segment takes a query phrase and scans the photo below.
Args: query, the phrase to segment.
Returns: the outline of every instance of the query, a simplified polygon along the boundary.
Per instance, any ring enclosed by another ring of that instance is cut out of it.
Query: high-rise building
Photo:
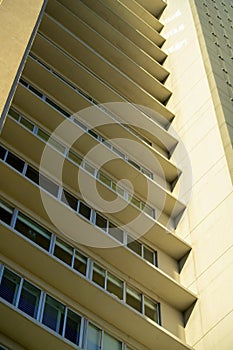
[[[231,1],[197,0],[40,0],[1,0],[0,5],[1,70],[0,89],[1,130],[0,151],[1,182],[0,205],[0,350],[82,349],[87,350],[198,350],[232,350],[233,340],[231,334],[233,285],[232,278],[232,214],[232,126],[232,5]]]

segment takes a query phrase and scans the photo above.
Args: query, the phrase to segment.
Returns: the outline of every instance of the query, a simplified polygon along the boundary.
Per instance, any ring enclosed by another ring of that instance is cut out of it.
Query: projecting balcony
[[[51,221],[50,220],[41,199],[39,188],[25,177],[21,175],[12,168],[1,162],[1,187],[5,197],[11,197],[18,203],[22,203],[22,205],[26,207],[47,222]],[[77,235],[80,235],[80,242],[83,239],[82,232],[85,232],[85,237],[91,241],[100,240],[106,241],[107,246],[112,246],[114,242],[112,238],[101,230],[98,229],[88,223],[84,220],[78,217],[76,218],[79,222],[78,226],[76,225],[69,225],[69,220],[73,220],[75,213],[67,208],[53,197],[45,192],[46,204],[50,203],[51,208],[55,208],[54,215],[58,218],[65,218],[67,219],[61,222],[66,233],[68,224],[71,240],[73,235],[75,241],[79,240]],[[158,222],[154,220],[153,227],[143,236],[146,240],[156,246],[175,259],[178,260],[190,251],[190,247],[187,243],[171,232]],[[145,214],[142,221],[151,218]],[[30,196],[25,196],[25,193],[30,193]],[[77,232],[76,227],[79,227],[80,231]]]
[[[93,283],[92,283],[82,275],[76,272],[44,251],[18,235],[9,228],[2,226],[3,233],[0,238],[1,245],[3,254],[9,259],[14,259],[15,262],[64,294],[86,309],[97,315],[108,323],[113,324],[124,333],[130,336],[140,343],[149,348],[153,349],[155,346],[159,348],[183,350],[191,348],[165,329],[146,317],[136,312],[122,301],[108,293]],[[20,253],[15,256],[15,245]],[[163,317],[167,317],[164,313]]]
[[[134,58],[131,59],[114,46],[114,43],[108,41],[88,24],[68,10],[60,4],[54,1],[53,3],[49,2],[48,5],[47,12],[54,20],[58,22],[78,38],[86,44],[105,60],[114,66],[116,70],[119,70],[119,74],[124,74],[146,91],[159,99],[155,92],[161,89],[168,92],[168,90],[153,76],[147,72],[135,62]]]
[[[165,0],[137,0],[137,2],[153,15],[157,17],[159,17],[167,5],[167,1]]]
[[[0,328],[3,333],[27,349],[39,350],[44,349],[68,350],[81,349],[66,340],[38,322],[28,316],[10,304],[2,300],[0,302],[0,314],[5,317],[0,317]]]
[[[81,89],[99,103],[116,102],[131,102],[137,104],[145,105],[152,108],[152,109],[146,113],[153,119],[156,120],[159,118],[159,122],[163,126],[167,126],[168,122],[174,118],[174,114],[165,107],[164,105],[148,94],[139,89],[140,98],[131,94],[132,99],[130,101],[125,99],[125,96],[121,96],[121,94],[110,87],[106,83],[99,79],[76,61],[69,55],[56,47],[53,43],[39,35],[37,35],[32,48],[32,53],[36,55],[40,59],[71,83]],[[41,79],[37,73],[37,70],[34,69],[32,63],[26,68],[33,74],[34,74],[36,79]],[[74,106],[73,112],[77,112],[80,108]],[[69,97],[66,95],[67,102],[69,102]],[[149,106],[151,102],[154,106]],[[149,100],[146,100],[148,96]],[[160,114],[162,117],[158,117]],[[33,75],[31,77],[33,80]],[[75,39],[71,39],[76,41]]]
[[[142,78],[142,84],[136,77],[132,81],[133,74],[130,78],[126,76],[126,70],[122,73],[117,66],[116,68],[103,57],[93,50],[95,47],[94,41],[101,51],[104,50],[106,59],[110,54],[114,63],[118,60],[113,57],[114,49],[98,35],[92,31],[84,24],[76,22],[78,21],[68,13],[67,26],[72,28],[74,32],[77,24],[77,31],[75,35],[62,25],[48,15],[44,15],[39,31],[62,50],[69,54],[78,62],[84,66],[93,74],[104,82],[110,87],[129,100],[139,104],[145,104],[152,109],[155,104],[154,100],[158,100],[161,103],[165,103],[171,95],[171,92],[162,84],[151,76],[147,76],[147,80]],[[79,37],[84,29],[86,33],[86,37],[85,41],[89,43],[94,48],[91,48],[84,43]]]
[[[78,142],[72,147],[80,154],[85,154],[90,150],[94,149],[99,146],[98,152],[94,152],[88,157],[88,161],[96,167],[101,169],[112,176],[113,179],[120,180],[123,172],[125,178],[129,180],[133,184],[135,191],[135,196],[139,195],[143,200],[147,201],[148,195],[148,204],[155,208],[155,218],[158,219],[156,210],[161,211],[169,217],[175,220],[179,217],[186,207],[174,197],[170,192],[163,188],[156,182],[149,179],[141,172],[129,163],[116,155],[113,161],[108,160],[113,158],[112,151],[98,142],[95,138],[88,134],[83,134],[82,129],[71,123],[71,127],[77,136]],[[35,137],[33,133],[22,127],[12,119],[8,118],[2,134],[2,139],[14,149],[16,149],[39,168],[41,157],[45,144],[40,139]],[[46,172],[55,179],[59,172],[63,163],[63,183],[75,192],[80,192],[78,178],[79,172],[83,173],[82,169],[77,167],[77,165],[67,160],[63,162],[64,156],[51,148],[51,158],[54,161],[49,163]],[[115,213],[114,218],[123,224],[126,224],[132,220],[140,214],[139,209],[129,204],[125,209]],[[117,194],[101,183],[98,183],[98,189],[105,200],[110,202],[116,198]],[[153,226],[153,218],[144,216],[137,228],[130,228],[133,230],[142,230],[144,225]],[[96,185],[96,178],[84,172],[86,190]],[[99,206],[95,193],[91,191],[89,200]],[[124,199],[119,198],[120,203],[124,208]],[[17,134],[17,139],[13,136]],[[64,145],[67,140],[64,139]],[[33,149],[30,147],[33,143]]]

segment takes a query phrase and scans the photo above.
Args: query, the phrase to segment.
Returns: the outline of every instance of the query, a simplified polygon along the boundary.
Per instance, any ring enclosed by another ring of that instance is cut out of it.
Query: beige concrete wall
[[[167,41],[164,47],[170,55],[164,66],[172,72],[167,82],[168,87],[173,91],[173,96],[168,105],[176,115],[173,126],[181,138],[189,154],[180,154],[181,150],[179,145],[173,157],[178,159],[180,168],[186,170],[182,176],[181,186],[174,189],[184,201],[188,198],[192,189],[188,207],[177,229],[177,233],[188,240],[193,248],[181,272],[181,282],[198,293],[198,300],[185,328],[187,342],[197,350],[211,350],[215,349],[228,350],[233,348],[232,327],[233,287],[232,276],[233,270],[232,245],[233,241],[232,216],[233,195],[230,174],[226,159],[215,110],[196,31],[189,2],[181,0],[173,1],[169,0],[163,18],[164,28],[161,34],[167,37]],[[189,161],[192,169],[192,174],[187,170]]]
[[[42,0],[4,0],[0,2],[0,40],[1,44],[0,71],[0,114],[2,115],[3,110],[9,94],[17,72],[23,57],[24,53],[37,20],[44,1]]]

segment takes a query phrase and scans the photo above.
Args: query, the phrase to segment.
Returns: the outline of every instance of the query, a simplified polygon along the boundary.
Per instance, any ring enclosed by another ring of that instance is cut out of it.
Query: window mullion
[[[11,220],[10,226],[13,228],[15,227],[16,222],[18,214],[18,210],[16,207],[13,211],[13,214]]]
[[[65,337],[65,332],[66,326],[67,316],[68,308],[66,305],[64,315],[63,327],[62,332],[62,337]]]
[[[43,316],[45,304],[46,293],[43,291],[41,291],[40,302],[39,300],[38,311],[37,319],[41,324],[42,322]]]
[[[19,286],[17,293],[16,299],[15,302],[15,307],[18,308],[20,296],[22,289],[24,280],[25,279],[21,278]]]

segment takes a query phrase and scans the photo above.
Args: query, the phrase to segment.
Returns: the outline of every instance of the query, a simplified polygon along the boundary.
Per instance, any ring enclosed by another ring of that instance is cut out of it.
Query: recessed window
[[[142,312],[142,297],[141,293],[136,290],[133,288],[128,286],[126,290],[126,303],[136,310],[140,312]]]
[[[141,255],[141,251],[142,247],[141,243],[140,243],[132,238],[128,235],[127,238],[127,247],[139,255]]]
[[[66,204],[72,208],[72,209],[76,211],[77,209],[78,200],[72,195],[66,191],[64,189],[62,192],[61,200]]]
[[[97,350],[101,349],[101,345],[102,333],[101,329],[100,329],[92,324],[88,322],[87,344],[87,350]]]
[[[34,126],[35,125],[23,117],[21,117],[20,121],[20,125],[21,124],[31,131],[33,130]]]
[[[69,245],[63,241],[58,238],[56,238],[56,241],[54,251],[54,256],[55,256],[67,264],[70,265],[72,264],[72,262],[73,248]]]
[[[143,247],[143,258],[153,264],[154,264],[154,251],[144,246]]]
[[[6,268],[5,267],[3,274],[0,286],[0,296],[8,302],[14,305],[15,305],[16,300],[18,291],[19,290],[19,286],[21,279],[20,277],[11,271]]]
[[[81,273],[81,274],[86,275],[87,267],[87,257],[80,253],[76,251],[75,253],[74,264],[74,269]]]
[[[41,98],[43,97],[43,94],[37,90],[37,89],[30,85],[28,85],[29,90],[30,90],[34,93]]]
[[[69,151],[68,156],[69,160],[70,159],[75,163],[79,165],[81,165],[82,162],[82,158],[73,152],[71,151]]]
[[[22,172],[24,165],[25,164],[24,161],[19,158],[10,152],[8,152],[6,160],[6,164],[7,163],[13,167],[15,169],[20,172]]]
[[[98,179],[103,183],[109,187],[111,187],[111,179],[110,179],[102,173],[100,171],[98,174]]]
[[[124,231],[115,225],[113,223],[109,222],[109,229],[108,231],[109,235],[110,235],[122,243],[123,243]]]
[[[28,218],[28,217],[21,213],[19,213],[17,219],[16,223],[15,228],[18,231],[23,235],[31,240],[44,249],[48,251],[50,246],[51,233],[47,230],[38,224],[34,221]]]
[[[38,317],[37,316],[41,291],[36,287],[30,283],[24,280],[23,285],[22,290],[21,290],[18,308],[30,316],[34,318]]]
[[[9,115],[14,119],[18,121],[20,116],[20,114],[11,108],[10,107],[9,114]]]
[[[94,282],[103,288],[104,288],[105,284],[105,271],[102,267],[95,263],[93,264],[92,281]]]
[[[79,344],[80,333],[81,321],[81,317],[72,311],[68,309],[66,321],[65,334],[65,338],[77,345]]]
[[[106,231],[107,229],[107,220],[99,214],[97,212],[96,214],[96,218],[95,222],[96,226],[97,226],[103,230]]]
[[[151,319],[156,322],[158,322],[158,304],[147,297],[144,297],[144,314]]]
[[[6,203],[4,201],[0,200],[0,220],[1,220],[7,224],[10,225],[12,216],[13,214],[13,208]]]
[[[80,202],[79,209],[79,214],[83,216],[87,219],[90,220],[91,210],[91,208],[86,205],[82,202]]]
[[[62,334],[64,319],[65,306],[61,303],[50,296],[46,295],[46,299],[45,303],[43,316],[42,323],[53,330],[60,334]]]
[[[118,278],[110,273],[109,271],[107,274],[107,288],[106,286],[107,291],[116,296],[120,299],[122,300],[123,298],[123,281]]]
[[[35,183],[39,185],[46,190],[56,197],[58,193],[58,185],[57,185],[46,177],[30,166],[28,166],[26,172],[26,177],[27,177]]]
[[[103,346],[103,350],[121,350],[122,348],[122,342],[121,342],[112,336],[105,332],[104,331]]]
[[[6,148],[5,150],[1,145],[0,148],[0,159],[4,160],[6,152]]]

